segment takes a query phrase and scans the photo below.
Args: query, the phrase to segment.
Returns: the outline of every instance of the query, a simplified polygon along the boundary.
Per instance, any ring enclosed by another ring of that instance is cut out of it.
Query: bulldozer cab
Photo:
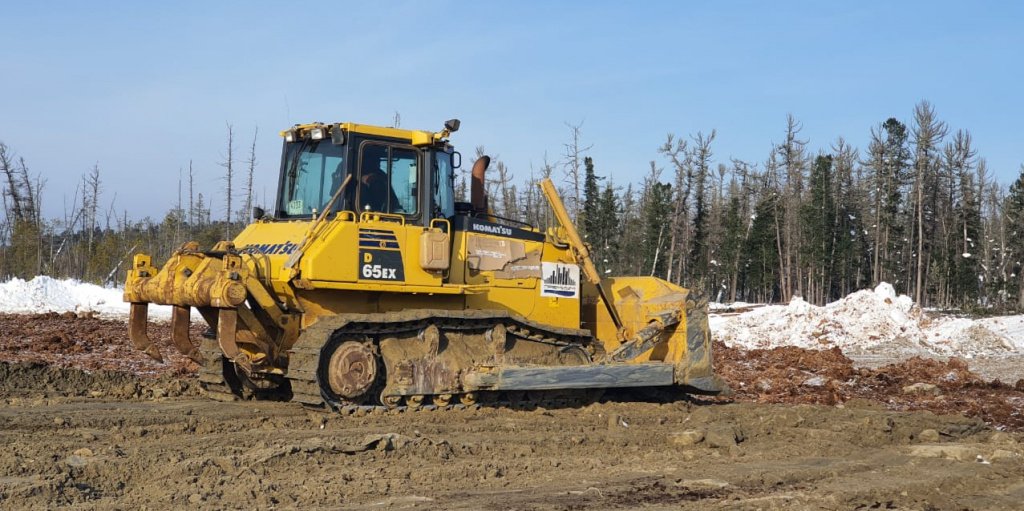
[[[326,128],[300,126],[286,132],[282,158],[275,216],[279,219],[311,219],[330,207],[332,213],[348,211],[358,215],[364,212],[374,212],[400,216],[405,224],[427,226],[435,218],[447,219],[455,215],[453,148],[437,136],[417,137],[420,132],[376,127],[335,125],[330,138],[324,135]],[[345,188],[332,204],[332,198],[343,184]]]

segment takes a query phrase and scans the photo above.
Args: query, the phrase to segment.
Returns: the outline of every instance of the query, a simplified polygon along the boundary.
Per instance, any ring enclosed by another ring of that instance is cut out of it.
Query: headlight
[[[310,130],[310,138],[313,140],[321,140],[325,138],[325,129],[322,127],[318,127]]]
[[[289,143],[295,142],[297,137],[296,136],[296,131],[294,130],[290,130],[285,133],[285,141]]]

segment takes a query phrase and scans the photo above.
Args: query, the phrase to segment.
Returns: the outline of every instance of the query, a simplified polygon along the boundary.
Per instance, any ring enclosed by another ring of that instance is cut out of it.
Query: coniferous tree
[[[834,205],[832,175],[833,157],[829,155],[819,155],[815,159],[811,169],[809,184],[809,200],[804,204],[801,212],[803,231],[803,259],[808,266],[807,292],[806,298],[813,302],[820,303],[828,297],[833,273],[833,263],[832,252],[834,241],[834,230],[836,223]]]
[[[651,161],[649,174],[645,180],[641,198],[641,213],[643,232],[642,247],[641,251],[643,263],[641,267],[645,274],[665,278],[668,265],[666,258],[669,239],[670,215],[672,211],[672,185],[660,182],[660,170]]]
[[[593,159],[588,156],[584,158],[584,166],[585,170],[583,191],[584,195],[583,206],[581,213],[580,225],[583,237],[588,240],[592,240],[594,235],[598,232],[600,191],[598,185],[598,178],[595,172]]]
[[[1017,309],[1024,309],[1024,165],[1021,165],[1019,176],[1010,187],[1005,203],[1005,220],[1009,233],[1006,246],[1009,283],[1008,289],[1010,293],[1017,296]]]
[[[950,191],[953,197],[953,218],[949,219],[951,241],[948,253],[950,260],[950,272],[949,295],[952,299],[944,305],[953,305],[964,307],[976,304],[980,293],[979,267],[981,222],[978,195],[975,185],[976,152],[972,147],[972,139],[968,132],[960,130],[946,146],[943,155],[944,163],[951,181]]]
[[[742,299],[755,302],[771,302],[781,299],[778,259],[778,245],[779,245],[776,213],[779,209],[777,203],[779,199],[778,194],[769,186],[765,186],[762,191],[752,217],[750,232],[743,249],[744,255],[742,281],[746,291]]]
[[[706,286],[705,282],[709,272],[710,248],[708,236],[710,228],[707,195],[707,182],[709,177],[712,152],[710,146],[715,137],[716,133],[714,129],[706,138],[702,133],[698,133],[693,139],[694,145],[690,160],[692,162],[693,180],[694,213],[692,230],[693,234],[689,255],[690,261],[690,272],[689,276],[692,280],[692,286],[699,289]]]
[[[910,153],[907,144],[908,133],[906,126],[895,118],[888,118],[878,130],[872,129],[868,161],[864,163],[872,172],[873,221],[872,244],[872,280],[876,282],[887,281],[895,285],[897,290],[905,291],[908,280],[905,275],[910,252],[907,246],[906,232],[903,219],[903,198],[908,178]]]
[[[619,202],[613,184],[609,181],[605,186],[597,205],[595,228],[595,232],[592,243],[596,255],[595,259],[599,268],[604,273],[611,273],[611,269],[616,267],[618,262],[616,258],[619,250],[622,233],[620,229],[620,217]]]
[[[728,202],[723,216],[722,223],[723,238],[718,253],[718,259],[725,273],[726,277],[715,282],[723,292],[718,294],[715,301],[723,301],[724,291],[728,293],[728,300],[733,303],[737,298],[737,288],[741,259],[743,255],[742,247],[745,241],[747,229],[742,214],[742,197],[739,192],[739,185],[735,177],[730,181]]]

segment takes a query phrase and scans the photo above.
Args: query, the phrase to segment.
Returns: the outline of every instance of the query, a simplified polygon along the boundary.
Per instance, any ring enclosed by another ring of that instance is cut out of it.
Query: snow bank
[[[823,307],[812,305],[796,297],[787,305],[765,306],[738,314],[712,314],[712,334],[727,344],[750,348],[771,348],[779,346],[794,346],[813,349],[841,348],[847,355],[881,355],[898,357],[916,355],[958,356],[968,358],[983,355],[1005,355],[1024,350],[1024,315],[976,320],[946,316],[927,316],[908,296],[896,294],[892,286],[882,282],[873,290],[861,290]]]
[[[37,313],[52,312],[95,313],[101,316],[120,318],[126,318],[129,312],[129,305],[122,300],[123,289],[103,287],[74,280],[60,280],[45,276],[38,276],[28,281],[16,278],[0,284],[0,313]],[[168,306],[150,305],[149,310],[150,319],[169,321],[172,309]]]

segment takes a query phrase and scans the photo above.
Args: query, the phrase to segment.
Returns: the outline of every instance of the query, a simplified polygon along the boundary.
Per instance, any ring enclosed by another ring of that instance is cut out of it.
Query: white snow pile
[[[897,295],[890,284],[882,283],[873,290],[861,290],[822,307],[812,305],[797,297],[787,305],[764,306],[738,314],[711,313],[711,326],[713,335],[727,344],[751,349],[790,346],[814,349],[839,348],[848,355],[879,355],[899,357],[917,355],[959,356],[966,358],[1024,353],[1024,316],[1010,316],[978,320],[926,314],[906,295]]]
[[[123,289],[103,287],[70,279],[60,280],[45,276],[38,276],[28,281],[16,278],[0,283],[0,313],[17,313],[72,312],[78,314],[94,313],[100,316],[123,318],[129,314],[129,304],[122,301]],[[150,305],[149,310],[150,319],[170,320],[171,308],[167,306]]]

